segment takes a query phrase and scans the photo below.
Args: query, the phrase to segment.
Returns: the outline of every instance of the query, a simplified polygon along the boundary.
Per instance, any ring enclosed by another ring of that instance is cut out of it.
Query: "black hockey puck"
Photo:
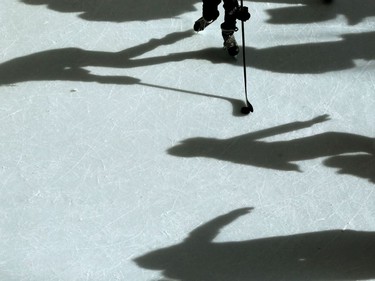
[[[248,115],[251,111],[252,110],[248,107],[242,107],[241,109],[241,113],[245,115]]]

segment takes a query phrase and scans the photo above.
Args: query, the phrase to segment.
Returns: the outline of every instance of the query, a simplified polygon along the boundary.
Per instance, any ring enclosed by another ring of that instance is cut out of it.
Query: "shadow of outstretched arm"
[[[284,171],[291,171],[302,172],[296,162],[314,159],[324,157],[332,157],[345,154],[354,153],[368,154],[363,164],[367,171],[371,171],[371,159],[375,156],[374,142],[374,138],[343,132],[327,132],[295,139],[279,141],[263,141],[262,138],[273,136],[309,127],[315,124],[329,120],[327,115],[322,115],[308,121],[290,123],[283,125],[226,139],[221,139],[197,137],[183,140],[177,145],[168,149],[167,153],[174,156],[183,157],[202,157],[228,161],[234,163]],[[348,168],[347,163],[343,163],[336,158],[336,161],[325,162],[331,166],[346,166],[345,171],[352,171],[353,175],[360,174],[351,167]],[[362,156],[359,160],[363,160]]]
[[[252,208],[241,208],[224,215],[222,215],[206,223],[192,231],[189,235],[183,242],[192,243],[190,242],[197,243],[208,243],[213,241],[215,237],[219,234],[221,228],[231,223],[239,217],[249,213],[254,209]]]
[[[303,129],[308,128],[316,124],[328,121],[330,120],[329,115],[325,114],[320,116],[319,116],[307,121],[301,121],[293,122],[270,128],[254,132],[248,133],[249,134],[243,136],[248,140],[246,141],[253,140],[257,140],[273,136],[279,135],[290,132]]]

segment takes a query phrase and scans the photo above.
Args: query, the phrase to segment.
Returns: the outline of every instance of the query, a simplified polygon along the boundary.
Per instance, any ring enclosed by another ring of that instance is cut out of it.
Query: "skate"
[[[232,30],[222,30],[222,34],[224,41],[223,45],[225,50],[227,50],[228,54],[233,57],[237,56],[239,52],[239,47],[234,36],[234,31]]]
[[[213,20],[208,21],[203,18],[205,17],[202,17],[200,18],[194,23],[194,27],[193,27],[196,32],[202,31],[209,25],[213,22],[215,21]]]

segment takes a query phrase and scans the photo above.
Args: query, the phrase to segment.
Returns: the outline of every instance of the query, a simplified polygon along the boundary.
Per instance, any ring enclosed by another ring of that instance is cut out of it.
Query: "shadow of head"
[[[217,150],[217,146],[220,141],[219,139],[215,139],[200,137],[191,138],[181,141],[179,144],[168,149],[167,152],[170,155],[181,157],[202,157],[209,156]]]
[[[375,183],[375,155],[365,154],[360,154],[356,155],[343,155],[331,157],[324,161],[324,164],[329,167],[338,168],[338,173],[340,174],[353,175],[361,178],[368,179],[370,182]]]

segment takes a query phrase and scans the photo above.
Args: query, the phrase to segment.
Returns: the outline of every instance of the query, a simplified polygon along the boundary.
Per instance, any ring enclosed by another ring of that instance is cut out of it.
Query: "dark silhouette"
[[[334,71],[338,71],[348,69],[355,67],[354,61],[360,59],[370,61],[375,59],[375,32],[365,32],[367,33],[347,34],[341,36],[342,40],[327,42],[312,43],[289,45],[284,45],[260,49],[248,47],[246,51],[248,54],[247,64],[253,67],[274,72],[302,74],[319,74]]]
[[[196,11],[195,5],[201,3],[201,0],[138,0],[136,2],[129,0],[108,0],[104,1],[98,0],[19,0],[23,3],[33,5],[45,5],[51,10],[67,13],[79,13],[79,17],[86,20],[93,21],[128,22],[129,21],[147,21],[152,20],[174,18],[186,13]],[[372,7],[372,0],[361,0],[361,4],[351,0],[345,0],[335,1],[335,5],[329,6],[320,4],[328,1],[312,0],[255,0],[251,2],[264,2],[296,4],[305,4],[292,7],[273,9],[268,11],[271,16],[270,22],[278,24],[297,23],[309,23],[328,20],[332,19],[341,14],[348,18],[349,23],[354,24],[360,22],[363,18],[374,16],[374,10],[368,7]]]
[[[329,167],[337,168],[339,169],[338,174],[345,174],[352,175],[356,176],[360,178],[369,179],[371,183],[375,183],[375,158],[373,155],[365,154],[358,154],[354,155],[342,155],[331,157],[325,160],[324,164]],[[375,142],[374,144],[374,152],[375,150]]]
[[[164,278],[182,281],[226,281],[230,280],[241,281],[276,281],[280,280],[297,281],[309,280],[313,281],[334,280],[362,280],[375,278],[375,233],[349,230],[333,230],[243,241],[214,243],[213,240],[222,228],[241,216],[250,212],[252,208],[245,208],[236,210],[207,222],[190,233],[186,239],[179,244],[153,251],[135,259],[136,264],[143,268],[161,271]]]
[[[89,51],[77,48],[69,48],[49,50],[13,59],[4,63],[0,64],[0,85],[11,84],[27,81],[60,80],[65,81],[81,81],[106,83],[132,84],[138,82],[131,78],[118,76],[113,77],[95,75],[84,69],[84,67],[96,66],[100,67],[121,68],[130,68],[162,63],[163,61],[157,58],[143,59],[136,60],[135,57],[140,56],[161,46],[172,44],[178,41],[189,37],[195,34],[191,31],[183,31],[170,34],[160,39],[150,39],[147,43],[117,52]]]
[[[375,16],[374,0],[363,0],[359,1],[347,0],[328,1],[306,0],[253,0],[250,2],[258,2],[294,4],[296,5],[294,6],[270,9],[266,11],[270,15],[270,19],[266,22],[274,24],[307,24],[332,20],[341,15],[345,17],[349,25],[354,25],[359,23],[367,18]],[[322,5],[322,2],[328,4],[334,2],[330,5]]]
[[[45,51],[13,59],[0,64],[0,86],[12,85],[26,81],[49,81],[53,80],[66,81],[78,81],[116,84],[127,85],[140,85],[190,94],[225,100],[232,104],[234,116],[243,116],[240,112],[240,108],[244,105],[243,101],[236,99],[186,90],[151,84],[143,82],[139,79],[127,76],[109,76],[97,75],[89,71],[84,67],[94,66],[114,68],[128,68],[139,67],[163,63],[168,61],[168,56],[142,59],[135,59],[135,58],[156,48],[165,45],[172,44],[178,41],[189,37],[195,34],[190,30],[186,31],[178,32],[170,34],[160,39],[151,39],[147,43],[118,52],[111,52],[89,51],[76,48],[68,48]],[[225,53],[211,52],[206,50],[198,54],[202,59],[206,56],[213,61],[219,61],[228,59]]]
[[[327,115],[322,115],[311,120],[303,122],[295,122],[227,139],[199,138],[191,138],[183,141],[178,145],[167,150],[170,155],[185,157],[203,157],[216,159],[235,163],[285,171],[296,171],[301,172],[298,165],[294,162],[323,157],[333,157],[344,154],[351,153],[360,153],[372,158],[375,158],[374,138],[367,137],[348,133],[332,132],[328,132],[312,136],[286,141],[275,141],[271,142],[263,141],[261,139],[309,127],[315,124],[329,120]],[[342,160],[348,162],[343,158],[336,158],[325,163],[328,165],[338,167],[345,166],[345,172],[354,175],[358,174],[358,163],[353,163],[353,166],[347,163],[345,165]],[[362,165],[361,168],[366,176],[373,168],[372,165],[373,161],[366,161],[369,165]],[[374,180],[374,174],[371,175],[370,180]]]
[[[26,81],[59,80],[76,81],[87,81],[105,83],[131,84],[135,82],[125,77],[113,77],[95,75],[84,69],[84,67],[95,66],[118,68],[127,68],[142,67],[171,62],[176,62],[191,59],[206,60],[216,63],[240,64],[228,57],[226,53],[220,48],[211,48],[189,52],[173,53],[168,55],[137,59],[137,57],[161,46],[175,43],[180,40],[185,39],[193,35],[191,30],[172,33],[160,39],[152,39],[141,45],[118,52],[89,51],[77,48],[68,48],[45,51],[13,59],[0,64],[0,85],[11,84]],[[262,49],[247,47],[247,65],[258,68],[276,72],[297,73],[321,73],[346,69],[354,67],[354,59],[375,60],[375,31],[361,34],[344,35],[342,41],[280,46]]]
[[[145,21],[161,19],[167,19],[176,17],[185,13],[195,11],[194,5],[200,2],[200,0],[138,0],[132,0],[20,0],[21,2],[33,5],[47,5],[48,8],[56,11],[68,13],[79,13],[79,17],[86,20],[93,21],[125,22],[130,21]]]

